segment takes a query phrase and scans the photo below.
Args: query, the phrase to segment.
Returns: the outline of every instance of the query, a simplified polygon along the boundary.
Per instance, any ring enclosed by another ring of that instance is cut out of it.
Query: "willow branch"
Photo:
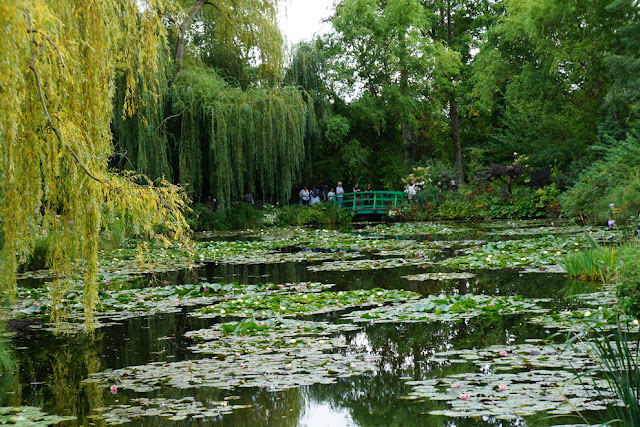
[[[60,50],[58,47],[49,36],[41,32],[37,29],[28,29],[27,32],[30,33],[42,33],[50,45],[57,51],[61,64],[62,68],[66,68],[66,63],[65,65],[64,59]],[[37,43],[34,36],[33,40],[32,40],[34,44],[38,44]]]
[[[187,107],[180,112],[180,113],[172,115],[167,117],[160,123],[156,129],[157,130],[161,128],[164,124],[167,121],[173,118],[178,117],[184,114],[188,107]]]

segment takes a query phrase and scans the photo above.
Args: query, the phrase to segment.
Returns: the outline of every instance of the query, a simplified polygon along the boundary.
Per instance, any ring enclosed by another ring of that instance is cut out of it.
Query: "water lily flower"
[[[610,203],[609,206],[611,208],[615,207],[615,204],[614,203]]]
[[[478,249],[478,246],[474,246],[473,249]]]
[[[615,226],[615,220],[608,220],[608,222],[607,223],[609,227],[611,227]]]
[[[149,297],[152,295],[150,293],[146,293],[145,296],[145,297]]]
[[[144,303],[145,302],[144,299],[140,298],[141,299],[138,299],[139,304],[140,303]]]
[[[110,296],[111,292],[110,290],[106,290],[105,292],[108,296],[109,294]]]
[[[507,389],[507,385],[503,384],[500,384],[498,387],[499,391],[501,391],[501,392],[506,390]]]
[[[23,295],[26,293],[22,291],[18,293],[20,294],[18,295]]]
[[[112,385],[110,388],[110,392],[113,394],[117,394],[117,387],[116,385]]]
[[[591,316],[592,313],[590,311],[586,311],[584,314],[584,317],[588,317]]]
[[[108,283],[111,281],[108,279],[103,280],[106,282],[104,283]]]
[[[463,393],[458,397],[462,400],[466,400],[465,401],[469,399],[470,395],[467,393]]]
[[[493,302],[491,302],[487,305],[490,306],[495,306],[495,303]]]
[[[505,350],[502,350],[499,352],[500,356],[505,356],[509,353]]]
[[[635,327],[636,326],[640,323],[638,320],[638,319],[634,319],[632,323]]]
[[[461,385],[459,383],[455,383],[450,386],[453,388],[460,388]]]
[[[34,306],[38,306],[41,304],[37,302],[34,302],[33,304]]]

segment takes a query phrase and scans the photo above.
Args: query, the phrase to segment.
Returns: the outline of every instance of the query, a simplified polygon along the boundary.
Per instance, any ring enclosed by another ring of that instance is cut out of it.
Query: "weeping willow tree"
[[[283,68],[282,38],[277,25],[278,0],[181,0],[183,14],[164,13],[177,31],[173,54],[164,56],[166,66],[158,68],[156,80],[160,82],[157,98],[161,103],[143,102],[135,114],[115,117],[113,125],[118,151],[124,154],[116,164],[121,168],[129,168],[143,172],[152,177],[167,177],[184,185],[196,201],[213,193],[223,207],[242,196],[246,190],[283,202],[290,197],[292,185],[297,185],[307,140],[315,133],[314,106],[305,93],[294,87],[278,87]],[[126,103],[127,95],[120,87],[115,98],[118,108]]]
[[[179,235],[186,225],[181,213],[186,200],[180,188],[165,182],[152,182],[132,172],[119,174],[109,170],[108,161],[113,152],[110,124],[113,114],[113,96],[116,71],[121,70],[125,83],[124,111],[129,114],[139,109],[147,94],[153,95],[159,82],[144,78],[145,72],[156,76],[160,65],[157,52],[166,45],[166,30],[163,24],[165,5],[162,0],[150,0],[140,7],[140,3],[128,0],[17,0],[0,2],[0,186],[1,250],[2,287],[15,290],[17,267],[32,253],[37,226],[41,223],[51,242],[48,254],[48,265],[56,276],[51,286],[53,320],[59,320],[62,312],[61,298],[68,286],[72,269],[80,259],[84,274],[84,302],[87,329],[93,328],[93,313],[97,298],[98,242],[103,210],[121,208],[140,230],[151,234],[153,225],[162,220]],[[37,208],[45,204],[45,214],[42,218]]]
[[[180,73],[172,89],[172,110],[180,112],[179,168],[181,182],[187,182],[196,194],[201,193],[204,181],[216,196],[221,206],[227,206],[233,198],[247,190],[255,192],[258,187],[263,195],[272,197],[279,201],[290,199],[292,186],[297,185],[296,181],[305,155],[304,139],[310,125],[309,117],[313,115],[313,102],[295,87],[253,88],[246,90],[231,86],[213,70],[202,67],[187,67]]]

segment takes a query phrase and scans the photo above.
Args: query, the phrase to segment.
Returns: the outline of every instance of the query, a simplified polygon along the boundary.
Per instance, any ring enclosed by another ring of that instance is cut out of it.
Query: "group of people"
[[[324,183],[321,188],[317,188],[314,186],[309,190],[305,184],[299,194],[300,204],[312,206],[317,203],[324,202],[333,202],[334,200],[342,201],[344,190],[340,181],[336,187],[329,188],[328,183]]]
[[[300,204],[312,206],[317,203],[324,202],[332,202],[336,201],[341,207],[343,199],[343,195],[345,192],[341,181],[338,181],[336,187],[330,187],[325,182],[321,188],[316,188],[314,185],[310,190],[305,184],[299,193]],[[358,183],[355,183],[352,192],[357,193],[363,191],[360,187]],[[373,191],[370,183],[367,185],[364,191],[369,192]],[[365,198],[369,196],[364,193]]]

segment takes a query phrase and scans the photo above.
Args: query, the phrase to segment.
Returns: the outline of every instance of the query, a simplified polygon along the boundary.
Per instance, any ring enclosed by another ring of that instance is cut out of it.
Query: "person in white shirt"
[[[336,199],[338,203],[339,207],[343,206],[342,205],[343,197],[344,190],[342,186],[342,182],[340,181],[338,181],[335,193],[336,193]]]
[[[327,197],[329,202],[333,202],[334,201],[334,197],[336,194],[333,188],[331,188],[327,194]]]
[[[303,205],[309,205],[310,198],[310,194],[308,189],[306,185],[305,184],[299,194],[300,199],[300,203]]]

